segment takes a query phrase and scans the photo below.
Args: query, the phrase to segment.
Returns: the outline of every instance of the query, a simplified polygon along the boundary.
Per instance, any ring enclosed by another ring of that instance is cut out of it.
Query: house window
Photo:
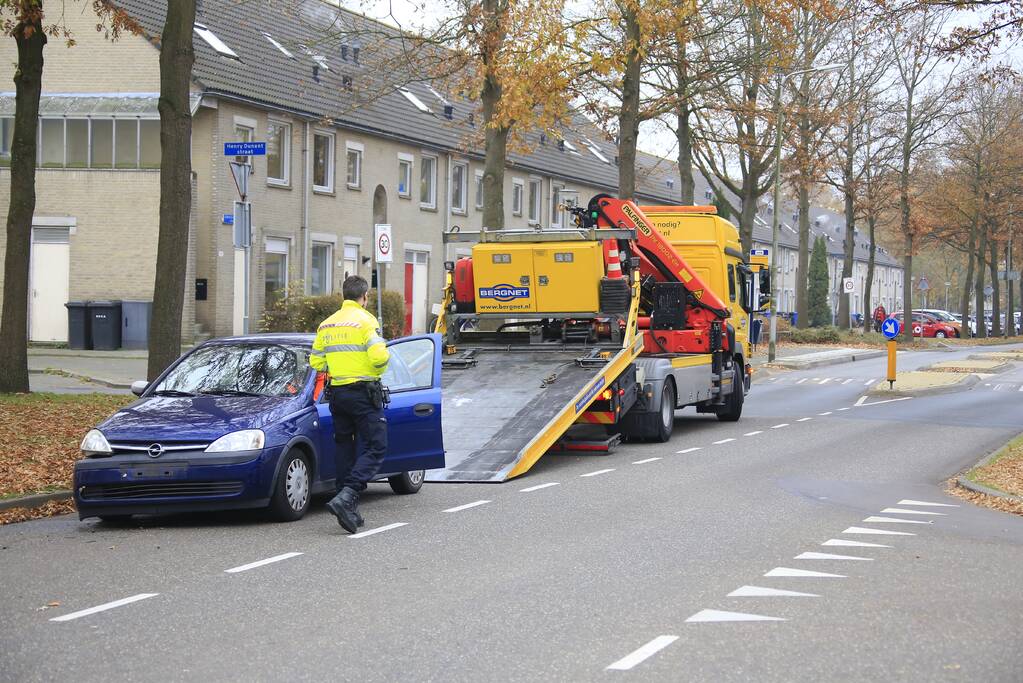
[[[136,168],[138,164],[138,120],[117,119],[114,123],[115,137],[114,150],[115,168]]]
[[[484,203],[484,190],[483,179],[484,173],[478,169],[475,173],[475,208],[478,210],[482,210]]]
[[[65,147],[64,134],[64,119],[41,119],[39,123],[39,133],[40,137],[39,150],[39,167],[62,167],[64,163],[64,151]]]
[[[334,135],[327,133],[314,133],[313,140],[313,190],[332,193],[334,184],[334,149],[335,139]]]
[[[67,154],[66,165],[70,168],[84,168],[88,166],[88,159],[89,143],[88,139],[89,131],[89,123],[87,119],[67,119],[65,132],[67,147]]]
[[[398,197],[411,198],[411,186],[413,162],[413,156],[399,153],[398,168]]]
[[[289,241],[285,239],[267,239],[265,243],[264,292],[265,307],[286,296],[287,290]]]
[[[465,214],[467,205],[467,178],[468,166],[464,163],[457,162],[452,165],[451,202],[452,213]]]
[[[350,189],[356,189],[361,188],[361,183],[362,161],[364,149],[362,143],[346,142],[347,158],[347,184]]]
[[[291,125],[270,121],[268,125],[267,138],[267,182],[271,184],[286,185],[290,182],[290,151]]]
[[[161,159],[160,126],[160,121],[155,119],[140,119],[139,124],[139,168],[150,169],[160,168]]]
[[[541,219],[541,179],[530,179],[529,184],[528,208],[529,210],[528,219],[531,224],[538,224]]]
[[[9,166],[11,157],[11,148],[13,137],[14,122],[13,118],[2,118],[0,121],[0,166]]]
[[[113,120],[94,119],[90,121],[90,168],[112,168],[113,164]]]
[[[551,226],[559,228],[563,226],[563,212],[560,206],[562,202],[562,196],[563,186],[552,184],[551,189],[552,200],[551,207]]]
[[[44,118],[38,121],[37,162],[39,166],[49,168],[117,168],[121,169],[160,168],[159,120],[131,118],[84,119]],[[0,166],[10,166],[10,147],[13,135],[13,118],[1,118],[0,123]]]
[[[436,157],[423,155],[422,159],[421,170],[420,199],[422,207],[432,209],[436,208],[436,173],[437,161]]]
[[[343,266],[344,272],[344,278],[358,274],[360,260],[359,255],[360,249],[358,244],[345,243],[344,248]]]
[[[312,246],[310,281],[310,294],[315,295],[324,295],[332,292],[332,272],[333,244],[314,242]]]
[[[255,125],[251,126],[236,122],[234,129],[234,135],[235,141],[242,142],[253,142]],[[233,159],[236,163],[251,164],[251,156],[237,156]]]
[[[524,182],[520,179],[513,179],[512,210],[514,216],[522,216],[523,210],[523,202]]]

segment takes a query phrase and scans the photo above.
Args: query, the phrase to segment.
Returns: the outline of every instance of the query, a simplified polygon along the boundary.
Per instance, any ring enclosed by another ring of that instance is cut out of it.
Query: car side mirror
[[[141,396],[145,392],[150,383],[144,380],[140,380],[132,383],[130,388],[132,393],[137,396]]]

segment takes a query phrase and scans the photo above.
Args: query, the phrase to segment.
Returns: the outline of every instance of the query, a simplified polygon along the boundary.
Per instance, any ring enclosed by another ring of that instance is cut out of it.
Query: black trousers
[[[331,388],[330,409],[333,419],[335,439],[336,491],[348,487],[361,492],[378,473],[387,450],[387,425],[384,410],[374,406],[366,383],[360,382]]]

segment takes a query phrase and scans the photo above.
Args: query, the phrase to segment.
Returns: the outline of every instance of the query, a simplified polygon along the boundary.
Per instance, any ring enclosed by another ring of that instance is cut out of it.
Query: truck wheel
[[[417,493],[422,488],[425,478],[425,470],[415,470],[417,471],[405,472],[388,478],[388,482],[394,493],[404,495]]]
[[[657,442],[664,443],[669,441],[672,435],[674,427],[674,415],[676,403],[675,391],[673,383],[667,380],[663,384],[661,395],[659,417],[657,424],[657,429],[656,433],[652,435]]]
[[[733,378],[732,382],[733,390],[726,400],[725,404],[717,414],[718,420],[726,422],[734,422],[740,420],[744,399],[744,388],[743,374],[741,368],[741,364],[733,362]]]
[[[308,460],[301,450],[293,449],[282,456],[283,462],[269,507],[272,517],[278,521],[287,522],[295,521],[302,518],[309,508],[311,496],[311,480]]]

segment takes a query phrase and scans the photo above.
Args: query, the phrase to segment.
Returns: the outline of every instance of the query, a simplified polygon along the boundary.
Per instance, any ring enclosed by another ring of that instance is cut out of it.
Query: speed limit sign
[[[393,262],[393,246],[391,230],[391,225],[387,224],[375,224],[375,259],[377,263],[389,263]]]

